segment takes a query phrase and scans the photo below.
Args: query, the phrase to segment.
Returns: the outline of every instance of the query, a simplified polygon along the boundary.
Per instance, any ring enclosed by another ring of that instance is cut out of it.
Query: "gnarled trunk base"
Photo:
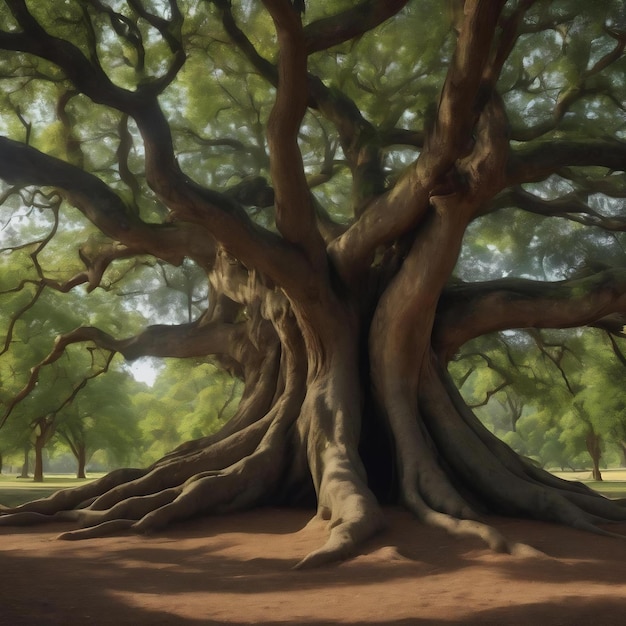
[[[454,535],[480,536],[493,550],[526,555],[537,554],[532,548],[511,542],[480,519],[483,513],[518,515],[563,523],[593,532],[611,534],[597,525],[626,519],[626,509],[621,502],[611,501],[580,484],[561,480],[529,464],[485,430],[458,397],[448,378],[433,365],[424,373],[419,395],[420,420],[412,430],[427,444],[410,472],[406,472],[411,459],[400,459],[404,479],[397,481],[389,447],[384,457],[365,454],[377,476],[379,467],[384,463],[390,481],[369,481],[384,490],[375,494],[368,488],[355,440],[336,426],[350,423],[328,404],[337,382],[328,378],[305,390],[303,380],[287,385],[281,397],[265,415],[233,431],[232,426],[213,436],[187,444],[145,469],[118,469],[94,482],[57,492],[47,498],[2,511],[0,526],[13,526],[64,520],[76,521],[78,528],[58,536],[67,540],[95,537],[118,531],[154,532],[173,522],[198,515],[228,513],[266,504],[300,504],[317,492],[318,515],[329,522],[329,542],[302,560],[299,567],[313,566],[350,556],[361,542],[382,528],[384,522],[377,500],[387,499],[392,486],[397,498],[423,522],[443,528]],[[367,436],[380,436],[382,421],[375,429],[372,421],[365,424],[361,449],[377,447]],[[413,447],[396,443],[394,448],[400,455]]]

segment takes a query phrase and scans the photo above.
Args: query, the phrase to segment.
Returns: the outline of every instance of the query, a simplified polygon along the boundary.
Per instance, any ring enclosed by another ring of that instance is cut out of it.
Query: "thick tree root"
[[[331,508],[322,508],[318,514],[324,519],[329,519],[330,534],[327,542],[320,548],[310,553],[295,566],[296,570],[315,567],[332,562],[343,560],[352,555],[360,544],[384,528],[384,518],[377,502],[366,486],[362,484],[356,490],[354,484],[350,482],[345,482],[334,489],[334,501]]]
[[[100,495],[115,489],[120,486],[144,476],[148,473],[148,469],[122,468],[113,471],[95,481],[77,487],[59,490],[48,497],[29,502],[19,506],[0,510],[0,515],[14,514],[23,511],[48,515],[53,515],[59,511],[80,508]],[[0,517],[0,525],[5,518]]]
[[[126,530],[132,527],[134,520],[117,519],[99,524],[96,526],[79,530],[60,533],[55,539],[69,541],[103,537],[104,536]]]
[[[622,506],[579,484],[560,480],[546,472],[533,468],[519,457],[507,446],[489,434],[484,427],[478,428],[474,416],[461,400],[452,401],[457,393],[445,375],[433,366],[424,381],[424,392],[421,396],[424,413],[428,417],[427,425],[439,449],[443,451],[459,480],[479,494],[497,512],[520,515],[560,523],[599,534],[611,534],[596,525],[617,521],[626,521],[626,511]]]

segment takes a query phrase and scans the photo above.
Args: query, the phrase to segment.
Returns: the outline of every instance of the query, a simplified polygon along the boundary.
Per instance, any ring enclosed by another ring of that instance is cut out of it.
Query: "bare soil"
[[[440,624],[557,625],[621,625],[626,623],[626,543],[549,524],[502,519],[490,520],[511,538],[526,542],[550,555],[545,558],[522,559],[492,553],[473,539],[454,539],[437,530],[425,528],[402,510],[387,509],[388,529],[365,545],[358,556],[341,564],[308,571],[291,570],[301,557],[321,544],[327,535],[323,521],[310,521],[311,511],[265,509],[248,513],[186,522],[154,536],[121,535],[77,542],[53,541],[56,534],[69,528],[64,524],[18,529],[0,529],[0,622],[1,626],[119,625],[360,624],[436,625]],[[611,528],[626,535],[626,523]]]

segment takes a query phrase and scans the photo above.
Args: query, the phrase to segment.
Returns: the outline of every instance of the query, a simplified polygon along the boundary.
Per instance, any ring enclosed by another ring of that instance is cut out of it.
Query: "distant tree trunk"
[[[619,445],[622,456],[622,464],[625,468],[626,466],[626,441],[619,441],[618,444]]]
[[[62,428],[58,430],[58,434],[67,444],[70,450],[77,462],[77,478],[82,479],[86,478],[85,468],[87,460],[87,445],[85,439],[84,432],[80,429],[74,432],[70,429],[67,430]]]
[[[33,478],[33,482],[43,482],[43,451],[45,443],[42,441],[42,437],[38,437],[35,443],[35,462]]]
[[[35,435],[34,447],[35,449],[35,464],[33,482],[43,482],[43,451],[46,445],[53,435],[55,430],[54,419],[52,415],[47,415],[37,420],[33,431]]]
[[[601,436],[595,433],[594,428],[590,428],[586,436],[586,446],[592,460],[593,465],[592,474],[593,480],[599,481],[603,480],[600,470],[599,465],[601,457]]]
[[[3,461],[3,456],[1,451],[0,453],[0,474],[2,473]]]
[[[86,446],[83,444],[79,444],[77,447],[77,456],[76,454],[77,462],[77,473],[76,477],[79,479],[83,479],[86,478],[85,465],[86,467]]]

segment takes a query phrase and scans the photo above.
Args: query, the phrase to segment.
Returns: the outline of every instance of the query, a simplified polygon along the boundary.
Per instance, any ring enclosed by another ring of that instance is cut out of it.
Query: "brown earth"
[[[554,625],[626,625],[626,543],[548,524],[500,519],[492,520],[508,537],[529,543],[551,557],[524,559],[491,553],[474,540],[454,539],[437,530],[425,528],[401,510],[386,510],[390,528],[364,546],[362,553],[345,563],[309,571],[292,571],[298,559],[324,542],[325,524],[316,520],[309,523],[310,511],[267,509],[250,513],[188,522],[151,537],[127,535],[74,542],[52,541],[67,525],[0,530],[0,622],[1,626],[120,625],[358,624],[437,625],[443,624]],[[614,528],[626,535],[626,523]]]

